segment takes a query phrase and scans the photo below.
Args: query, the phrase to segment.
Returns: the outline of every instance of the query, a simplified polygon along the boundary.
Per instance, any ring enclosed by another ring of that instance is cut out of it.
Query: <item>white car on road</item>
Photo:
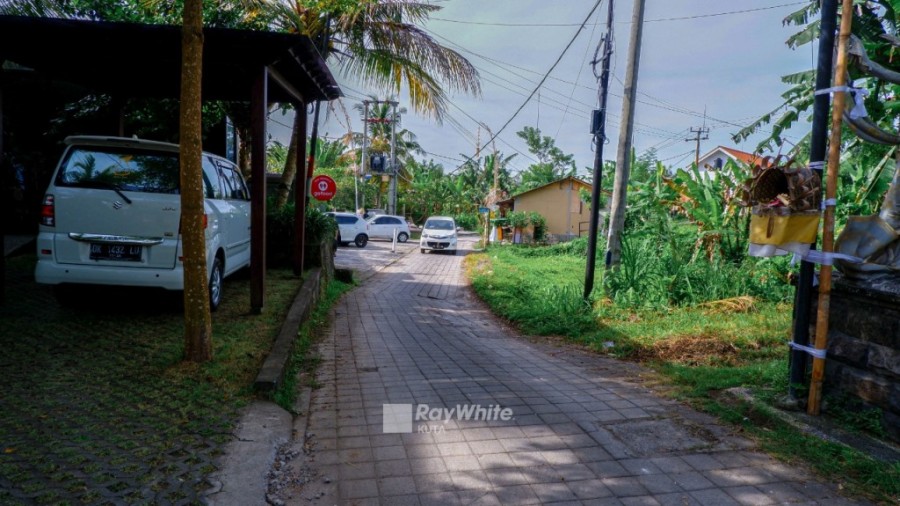
[[[420,249],[422,254],[428,251],[446,251],[455,252],[457,248],[457,229],[455,221],[452,217],[444,216],[433,216],[428,218],[423,226],[420,241]]]
[[[378,238],[382,239],[393,240],[395,229],[397,236],[397,241],[401,243],[406,243],[410,236],[410,230],[408,222],[402,216],[386,215],[376,215],[367,221],[370,238]]]
[[[327,214],[335,218],[338,224],[339,230],[339,244],[345,246],[352,242],[359,248],[365,247],[369,239],[369,232],[367,223],[360,217],[354,213],[346,212],[327,212]]]

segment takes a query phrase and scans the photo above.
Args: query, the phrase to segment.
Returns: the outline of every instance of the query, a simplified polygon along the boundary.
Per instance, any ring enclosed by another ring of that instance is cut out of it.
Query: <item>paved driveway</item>
[[[335,256],[335,266],[338,268],[351,269],[355,271],[357,280],[364,280],[407,253],[418,248],[418,240],[410,240],[405,243],[399,243],[394,244],[390,241],[375,239],[369,241],[365,247],[359,248],[352,244],[338,247]]]
[[[316,378],[321,387],[313,391],[305,443],[305,476],[316,476],[301,489],[288,490],[281,497],[289,504],[605,504],[613,505],[852,504],[830,485],[815,481],[805,470],[775,461],[706,416],[659,397],[640,386],[637,367],[579,351],[573,347],[529,342],[504,327],[469,294],[460,267],[462,256],[423,254],[415,251],[390,265],[341,300],[334,310],[334,323],[320,349],[323,359]],[[443,409],[477,407],[468,419]]]

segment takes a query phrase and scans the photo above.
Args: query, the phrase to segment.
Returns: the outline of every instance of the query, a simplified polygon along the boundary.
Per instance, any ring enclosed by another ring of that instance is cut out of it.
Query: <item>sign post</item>
[[[311,184],[311,193],[314,198],[320,201],[329,201],[335,196],[336,190],[336,183],[332,178],[326,175],[319,175],[314,177]]]

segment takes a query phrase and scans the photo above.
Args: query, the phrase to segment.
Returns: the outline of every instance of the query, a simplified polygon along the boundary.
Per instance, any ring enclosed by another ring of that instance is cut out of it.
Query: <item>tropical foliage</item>
[[[526,142],[529,152],[537,158],[537,163],[531,164],[520,176],[520,183],[515,193],[519,193],[539,187],[567,176],[576,176],[577,170],[573,155],[563,153],[561,149],[555,146],[555,140],[551,137],[541,135],[540,129],[533,127],[526,127],[516,134]]]
[[[811,121],[815,87],[815,68],[781,77],[788,88],[782,95],[783,103],[733,135],[736,142],[745,140],[755,133],[765,132],[766,136],[758,145],[757,152],[780,152],[801,158],[805,156],[809,143],[809,135],[796,145],[787,145],[783,133],[803,121]],[[892,42],[897,40],[900,17],[900,3],[896,0],[876,0],[867,2],[854,2],[852,29],[853,35],[860,38],[870,59],[878,64],[895,71],[899,68],[895,56],[898,47]],[[849,71],[852,84],[869,91],[865,103],[869,118],[887,130],[893,130],[898,109],[894,99],[900,91],[899,86],[868,77],[857,66],[851,65]],[[783,24],[799,27],[799,31],[787,39],[786,45],[793,50],[818,40],[820,29],[820,1],[809,0],[807,4],[784,18]],[[853,135],[845,135],[843,139],[843,152],[853,151],[861,156],[870,151],[883,155],[888,148],[861,143]]]

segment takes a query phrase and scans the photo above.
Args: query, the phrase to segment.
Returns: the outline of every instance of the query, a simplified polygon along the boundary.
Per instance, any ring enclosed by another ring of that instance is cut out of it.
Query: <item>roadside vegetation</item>
[[[746,178],[746,167],[728,164],[717,179],[708,179],[684,170],[669,175],[661,164],[639,164],[631,185],[620,267],[605,272],[600,252],[594,291],[586,302],[583,297],[587,244],[586,238],[545,246],[495,245],[466,258],[466,269],[474,290],[499,315],[518,326],[525,334],[560,337],[614,358],[642,363],[654,371],[653,386],[733,423],[739,431],[757,439],[763,448],[788,461],[803,461],[829,479],[841,484],[852,494],[891,504],[900,499],[900,463],[883,463],[844,445],[820,440],[791,427],[776,416],[775,407],[788,391],[787,342],[791,334],[795,268],[788,257],[756,258],[747,257],[748,215],[738,202],[739,183]],[[878,423],[879,411],[862,409],[846,399],[832,399],[827,416],[846,429],[883,438]],[[605,238],[600,238],[597,251],[605,252]]]
[[[318,387],[315,378],[315,371],[320,361],[319,357],[315,354],[313,346],[326,330],[328,323],[328,316],[331,308],[341,295],[352,289],[354,285],[336,280],[331,280],[325,288],[324,294],[308,318],[301,326],[285,371],[283,381],[273,394],[273,400],[286,410],[292,412],[296,411],[295,402],[300,388],[310,387],[314,388]]]

